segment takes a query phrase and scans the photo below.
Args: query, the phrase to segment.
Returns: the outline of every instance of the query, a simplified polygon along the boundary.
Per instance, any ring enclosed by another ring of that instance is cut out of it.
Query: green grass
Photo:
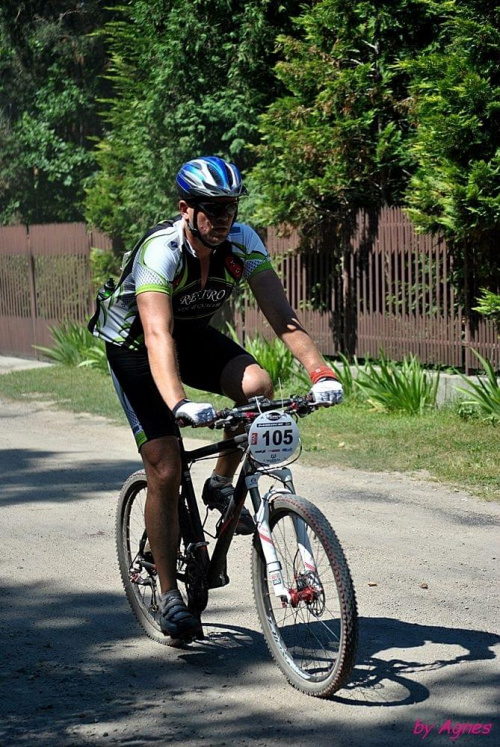
[[[373,412],[356,403],[348,403],[338,407],[320,411],[301,421],[300,425],[304,446],[302,461],[321,466],[351,467],[366,470],[407,472],[465,489],[489,499],[500,499],[500,428],[476,418],[465,420],[459,417],[455,409],[447,408],[417,416]],[[103,416],[117,423],[126,423],[109,377],[94,370],[55,366],[0,375],[0,397],[28,401],[33,400],[49,401],[59,408]],[[229,400],[193,391],[189,393],[197,400],[209,399],[217,407],[227,406]],[[206,429],[187,429],[188,436],[215,438],[216,434]]]
[[[117,399],[110,377],[88,368],[75,368],[59,365],[33,369],[0,375],[0,396],[12,399],[30,401],[36,400],[54,402],[59,408],[77,412],[85,412],[106,417],[115,422],[126,423],[126,418]]]
[[[426,475],[437,481],[464,488],[482,496],[500,499],[500,428],[477,420],[463,420],[451,407],[429,412],[417,417],[405,415],[374,412],[355,405],[346,405],[330,410],[322,411],[307,419],[302,430],[304,446],[313,464],[337,464],[365,470],[406,472],[421,476]]]

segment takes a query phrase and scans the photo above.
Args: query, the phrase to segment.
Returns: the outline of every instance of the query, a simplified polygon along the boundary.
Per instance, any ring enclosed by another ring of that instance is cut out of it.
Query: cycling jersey
[[[183,223],[181,219],[157,227],[146,234],[135,249],[133,261],[128,262],[116,288],[107,298],[100,301],[98,313],[91,323],[93,334],[109,342],[135,350],[144,349],[144,335],[138,311],[136,295],[150,290],[171,296],[174,320],[174,338],[204,329],[215,313],[230,296],[235,286],[260,272],[271,268],[270,258],[261,240],[252,228],[244,224],[234,223],[226,241],[212,250],[207,280],[203,289],[201,285],[201,267],[199,259],[184,235]]]

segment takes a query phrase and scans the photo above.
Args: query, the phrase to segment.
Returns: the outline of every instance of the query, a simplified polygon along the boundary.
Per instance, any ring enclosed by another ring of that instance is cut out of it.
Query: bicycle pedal
[[[205,640],[205,635],[201,625],[199,630],[179,638],[171,637],[167,644],[168,646],[176,648],[182,648],[192,643],[197,640]],[[168,634],[163,634],[168,638]]]

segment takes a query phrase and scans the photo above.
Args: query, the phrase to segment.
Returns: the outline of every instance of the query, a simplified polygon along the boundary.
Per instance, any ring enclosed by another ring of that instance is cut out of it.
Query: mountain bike
[[[322,512],[309,501],[296,495],[290,465],[301,454],[298,420],[319,408],[304,397],[293,397],[272,401],[260,397],[254,398],[246,405],[220,411],[211,427],[228,431],[229,438],[190,450],[185,450],[180,430],[178,434],[182,464],[182,475],[179,499],[180,536],[177,565],[177,580],[190,611],[200,617],[207,606],[209,591],[228,584],[227,555],[245,498],[250,495],[256,527],[253,537],[251,571],[256,609],[267,645],[273,658],[291,685],[309,695],[325,698],[346,685],[355,660],[358,624],[355,593],[347,562],[336,534]],[[161,633],[159,622],[159,584],[145,529],[144,512],[147,485],[144,471],[137,471],[128,478],[120,493],[116,523],[117,548],[120,571],[126,595],[136,618],[148,636],[157,642],[172,645],[177,643]],[[213,537],[215,544],[210,554],[205,528],[207,519],[202,522],[189,470],[194,463],[236,449],[244,451],[244,459],[231,501],[218,522]],[[270,478],[273,484],[263,495],[258,488],[262,477]]]

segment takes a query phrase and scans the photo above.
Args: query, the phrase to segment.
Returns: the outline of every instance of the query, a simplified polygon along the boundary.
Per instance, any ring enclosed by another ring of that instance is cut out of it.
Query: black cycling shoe
[[[188,640],[199,637],[203,637],[202,625],[198,618],[188,611],[187,607],[183,600],[179,590],[175,589],[159,595],[160,619],[160,627],[163,634],[171,636],[173,639]]]
[[[217,509],[223,516],[234,492],[234,487],[230,484],[219,487],[212,487],[210,477],[205,483],[202,495],[202,499],[209,509]],[[235,533],[242,535],[251,535],[255,530],[255,524],[248,509],[243,507],[240,514],[239,520],[236,526]]]

